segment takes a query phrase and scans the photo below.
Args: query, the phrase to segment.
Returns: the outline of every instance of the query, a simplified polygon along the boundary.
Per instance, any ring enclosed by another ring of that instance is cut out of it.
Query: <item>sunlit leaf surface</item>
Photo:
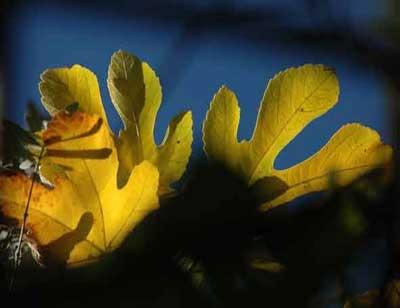
[[[158,78],[149,65],[136,57],[124,51],[118,51],[112,57],[108,72],[108,83],[111,99],[124,124],[124,128],[120,133],[118,145],[118,155],[120,163],[118,175],[118,183],[121,187],[126,181],[134,165],[144,159],[149,160],[159,168],[160,174],[160,193],[168,192],[170,184],[180,178],[185,170],[191,152],[192,136],[192,116],[190,111],[183,112],[174,118],[170,123],[162,144],[157,146],[154,140],[154,129],[156,118],[162,99],[161,85]]]
[[[190,111],[184,112],[175,117],[170,123],[163,142],[158,147],[154,141],[154,129],[157,113],[161,103],[162,95],[159,79],[149,65],[136,57],[124,51],[118,51],[112,56],[108,74],[108,83],[111,99],[122,120],[124,127],[116,141],[119,165],[117,176],[118,187],[123,187],[127,182],[134,166],[146,159],[158,167],[160,174],[160,185],[159,194],[170,192],[170,184],[178,180],[184,172],[191,152],[192,136],[192,116]],[[43,104],[50,113],[63,110],[69,105],[75,102],[79,102],[79,110],[97,114],[107,123],[96,77],[91,71],[79,65],[75,65],[70,68],[59,68],[46,70],[41,76],[40,90]]]
[[[203,126],[204,149],[210,159],[222,163],[245,179],[249,185],[265,183],[265,190],[274,198],[264,203],[261,208],[266,210],[287,202],[307,193],[328,189],[328,179],[332,175],[339,185],[345,185],[366,172],[389,161],[392,154],[391,147],[382,143],[377,132],[359,124],[349,124],[342,127],[338,131],[321,150],[308,159],[288,169],[278,170],[274,168],[275,161],[280,152],[312,121],[325,113],[337,103],[339,95],[339,86],[335,72],[330,68],[320,65],[308,65],[296,68],[291,68],[280,73],[270,80],[262,98],[256,125],[251,139],[238,142],[237,133],[240,117],[239,105],[235,94],[226,87],[222,87],[213,98]]]
[[[158,207],[158,170],[146,160],[136,166],[127,183],[122,189],[118,189],[116,181],[118,161],[113,137],[101,118],[97,115],[80,112],[71,113],[63,112],[55,114],[42,136],[46,151],[44,159],[51,159],[52,163],[65,167],[65,177],[54,176],[55,189],[50,189],[39,183],[35,183],[31,200],[27,225],[42,248],[48,263],[65,263],[69,265],[83,264],[95,260],[118,247],[130,231],[151,211]],[[0,178],[0,209],[5,216],[16,219],[21,223],[32,179],[22,174],[2,174]]]

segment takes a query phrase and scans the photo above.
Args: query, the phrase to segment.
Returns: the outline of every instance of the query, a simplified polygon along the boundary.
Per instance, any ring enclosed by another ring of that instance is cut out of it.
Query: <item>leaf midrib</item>
[[[272,147],[278,139],[282,132],[298,113],[299,111],[302,107],[315,93],[324,83],[332,77],[335,75],[330,75],[324,79],[304,100],[296,109],[295,111],[289,118],[276,135],[275,135],[273,140],[260,157],[257,161],[250,174],[249,184],[253,181],[254,173],[258,170],[259,166]],[[249,143],[252,143],[254,139],[255,133],[252,138]],[[256,126],[257,128],[257,124],[256,122]]]
[[[139,153],[138,157],[138,161],[137,163],[141,162],[143,159],[143,146],[142,141],[139,124],[139,119],[140,115],[135,114],[135,109],[133,108],[131,114],[132,112],[132,120],[135,132],[137,136],[138,140],[138,147],[137,152]],[[126,56],[123,52],[121,57],[122,69],[124,76],[125,79],[128,80],[128,71],[126,61]],[[121,93],[121,96],[127,98],[128,100],[130,99],[129,95],[124,95],[126,94]],[[128,117],[125,116],[127,121],[131,122]],[[113,83],[115,81],[111,80],[112,84]],[[130,103],[134,104],[134,101]],[[127,128],[128,130],[128,125]]]
[[[359,169],[366,169],[383,166],[381,165],[383,164],[365,164],[367,165],[363,165],[354,167],[339,169],[333,169],[333,171],[326,172],[322,174],[296,183],[288,187],[286,191],[306,184],[321,179],[330,175],[332,175],[339,174],[344,172],[351,171]],[[278,199],[279,197],[275,198]]]
[[[101,217],[102,225],[103,236],[104,242],[103,244],[106,250],[107,244],[106,246],[107,241],[105,227],[104,215],[102,205],[102,201],[100,195],[98,191],[92,175],[87,165],[86,160],[82,159],[82,161],[86,169],[90,179],[90,181],[95,192],[95,193],[99,207]]]
[[[105,246],[107,251],[109,249],[113,246],[112,245],[113,241],[116,239],[125,227],[129,219],[137,209],[139,205],[140,201],[141,202],[145,187],[147,187],[147,177],[143,184],[136,202],[135,203],[136,206],[130,211],[129,215],[127,215],[125,222],[122,224],[121,225],[119,229],[114,235],[107,246]]]

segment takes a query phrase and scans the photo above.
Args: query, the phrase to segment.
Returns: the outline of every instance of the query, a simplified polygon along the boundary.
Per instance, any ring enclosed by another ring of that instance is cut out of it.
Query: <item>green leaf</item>
[[[3,140],[5,146],[4,147],[1,159],[3,165],[10,164],[17,168],[19,164],[19,162],[28,159],[32,159],[32,154],[27,147],[32,146],[39,146],[33,135],[29,132],[25,130],[17,124],[7,120],[3,120],[2,125],[3,127],[1,131]]]
[[[71,114],[72,113],[76,112],[77,110],[78,112],[79,107],[79,103],[77,102],[75,102],[71,104],[67,106],[66,105],[65,111],[66,111]]]
[[[118,183],[119,187],[123,186],[129,177],[133,167],[144,159],[149,160],[159,168],[160,174],[160,193],[164,194],[170,191],[169,185],[181,177],[186,167],[191,152],[192,136],[192,117],[191,112],[184,112],[175,117],[170,123],[163,142],[159,146],[154,143],[154,129],[156,117],[161,103],[162,95],[159,79],[149,65],[136,57],[124,51],[117,51],[112,57],[108,73],[108,83],[111,99],[124,124],[124,128],[120,133],[117,146],[119,163],[118,176]]]
[[[27,107],[27,109],[25,115],[25,120],[26,122],[30,132],[37,132],[43,129],[43,121],[48,120],[45,116],[40,113],[36,106],[33,102],[28,102]]]

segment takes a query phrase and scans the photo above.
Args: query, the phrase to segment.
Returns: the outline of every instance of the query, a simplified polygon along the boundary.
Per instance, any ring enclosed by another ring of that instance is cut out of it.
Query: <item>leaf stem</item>
[[[23,220],[22,225],[20,231],[19,238],[15,254],[14,270],[11,277],[9,287],[9,291],[12,292],[17,276],[18,271],[20,263],[21,255],[21,250],[23,238],[25,232],[29,209],[30,201],[32,196],[33,190],[34,185],[38,171],[39,171],[40,161],[44,153],[44,145],[42,145],[40,153],[38,159],[36,163],[34,171],[32,175],[32,179],[29,191],[28,197],[23,216]]]

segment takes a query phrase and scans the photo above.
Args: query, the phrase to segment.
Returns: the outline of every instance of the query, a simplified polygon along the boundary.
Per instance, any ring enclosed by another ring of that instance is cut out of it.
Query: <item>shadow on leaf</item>
[[[64,265],[68,259],[72,250],[76,245],[85,240],[91,229],[95,220],[91,212],[85,212],[81,217],[75,229],[65,234],[56,240],[55,240],[44,247],[44,256],[46,264],[55,265]],[[49,253],[51,250],[51,254]]]
[[[254,196],[259,203],[264,203],[272,200],[278,197],[287,191],[289,187],[284,181],[275,176],[265,177],[258,180],[251,186],[250,191]]]
[[[48,150],[46,154],[47,156],[56,157],[69,158],[90,159],[104,159],[109,157],[112,152],[113,151],[109,148],[101,148],[103,149],[83,150]]]
[[[62,139],[61,136],[54,136],[45,140],[45,145],[48,146],[61,142],[71,141],[74,140],[86,137],[93,135],[99,131],[103,123],[103,121],[100,117],[98,120],[89,130],[75,136],[68,138]]]

